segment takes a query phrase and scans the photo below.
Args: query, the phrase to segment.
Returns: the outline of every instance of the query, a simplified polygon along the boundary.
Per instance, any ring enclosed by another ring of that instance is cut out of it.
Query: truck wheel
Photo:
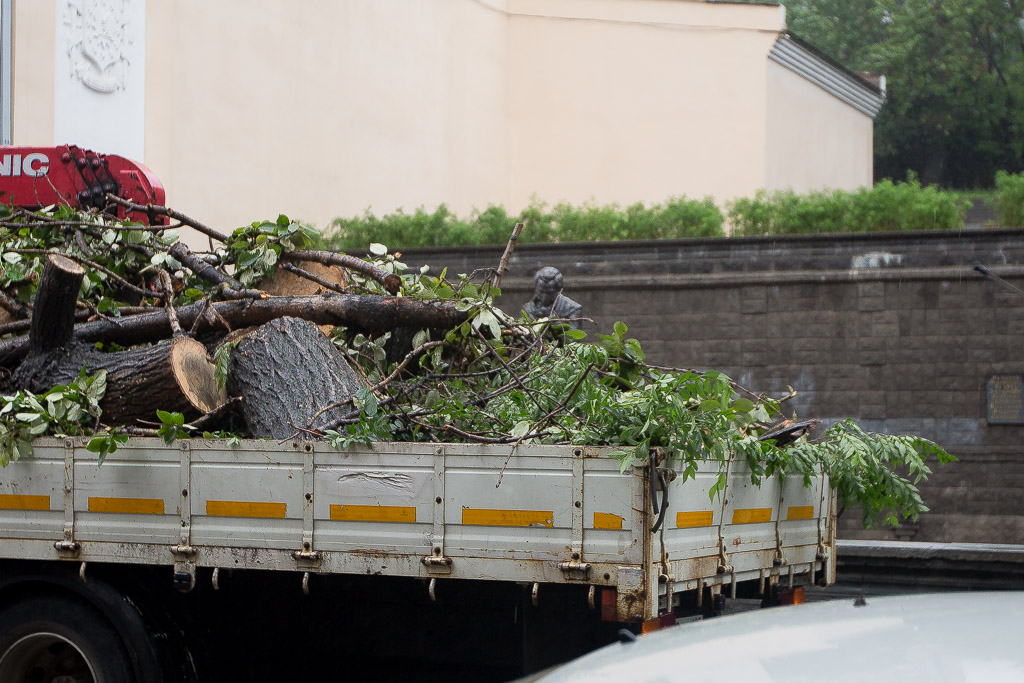
[[[83,601],[68,596],[39,596],[19,601],[0,610],[0,681],[14,683],[133,683],[135,679],[129,654],[113,625],[98,611]]]

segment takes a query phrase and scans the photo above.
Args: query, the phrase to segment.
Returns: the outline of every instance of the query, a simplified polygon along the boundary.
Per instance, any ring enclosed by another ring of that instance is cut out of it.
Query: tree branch
[[[401,284],[401,277],[364,260],[345,254],[327,251],[307,250],[284,251],[279,258],[295,261],[312,261],[327,265],[336,265],[357,272],[378,282],[391,294],[397,294]]]
[[[282,316],[298,317],[320,324],[346,326],[372,334],[379,334],[401,326],[450,329],[466,320],[466,312],[457,310],[453,302],[422,301],[401,297],[389,297],[378,295],[344,295],[325,293],[320,295],[272,297],[267,299],[217,302],[208,306],[215,316],[237,328],[258,325]],[[123,346],[157,341],[171,336],[171,327],[166,310],[155,311],[120,319],[119,326],[103,320],[74,325],[74,336],[84,342],[115,341]],[[196,321],[205,307],[202,301],[175,309],[182,327],[195,326],[197,334],[217,331],[221,325],[206,318]],[[0,341],[0,366],[8,366],[21,360],[27,351],[27,340],[20,338]]]
[[[152,204],[141,205],[122,198],[109,192],[105,198],[111,202],[132,211],[165,216],[172,218],[222,243],[226,243],[230,239],[227,235],[207,226],[199,221],[168,207]]]

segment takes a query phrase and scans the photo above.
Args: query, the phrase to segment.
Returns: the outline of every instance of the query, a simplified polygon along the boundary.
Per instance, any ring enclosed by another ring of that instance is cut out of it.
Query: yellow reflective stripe
[[[623,527],[623,517],[621,516],[609,513],[594,512],[593,527],[596,529],[606,529],[621,530]]]
[[[50,509],[50,498],[46,495],[0,494],[0,509],[9,510],[21,510],[46,511]]]
[[[259,518],[278,518],[282,519],[286,517],[286,503],[231,501],[208,500],[206,504],[206,514],[212,516]]]
[[[732,524],[744,524],[753,523],[770,522],[772,517],[772,508],[752,508],[750,509],[736,509],[733,514]]]
[[[523,527],[536,526],[553,527],[553,511],[519,510],[484,509],[463,508],[462,523],[468,525],[500,526]]]
[[[789,506],[787,513],[787,520],[801,520],[812,519],[814,516],[814,507],[812,504],[807,506]]]
[[[687,512],[678,512],[676,516],[676,524],[677,528],[694,528],[711,526],[713,522],[713,511],[689,511]]]
[[[89,497],[88,508],[90,512],[107,513],[164,514],[164,499],[106,497]]]
[[[364,521],[416,523],[416,508],[411,506],[354,505],[346,505],[330,504],[330,520],[343,521]]]

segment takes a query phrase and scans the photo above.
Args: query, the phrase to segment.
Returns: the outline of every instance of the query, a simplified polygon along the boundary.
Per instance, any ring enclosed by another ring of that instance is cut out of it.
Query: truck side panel
[[[709,496],[722,466],[716,462],[701,463],[695,479],[671,481],[653,499],[668,507],[658,528],[647,469],[639,466],[622,473],[606,448],[567,446],[491,446],[456,444],[383,443],[339,451],[322,443],[245,441],[231,447],[221,440],[184,439],[169,445],[155,439],[134,439],[98,465],[82,439],[50,439],[39,439],[34,454],[10,465],[0,476],[0,557],[173,565],[179,580],[202,566],[230,568],[594,585],[616,589],[619,620],[649,619],[659,613],[659,595],[753,579],[778,581],[790,573],[814,572],[827,567],[831,551],[832,492],[820,476],[808,489],[798,477],[752,484],[745,464],[732,463],[723,492]]]

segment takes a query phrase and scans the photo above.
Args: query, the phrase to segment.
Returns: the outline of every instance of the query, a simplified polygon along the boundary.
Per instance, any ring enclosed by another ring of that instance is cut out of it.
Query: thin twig
[[[227,235],[207,226],[199,221],[167,207],[153,204],[144,205],[129,201],[111,193],[106,193],[107,200],[125,208],[130,212],[132,211],[165,216],[172,218],[222,243],[226,243],[230,239]]]
[[[423,344],[409,352],[390,374],[368,388],[372,392],[376,392],[381,390],[385,387],[406,368],[412,360],[427,350],[440,346],[444,346],[448,342],[440,341],[431,341]],[[351,403],[355,398],[355,394],[340,401],[329,404],[320,409],[307,423],[307,429],[312,429],[312,426],[320,416],[327,412]]]
[[[202,302],[202,308],[196,316],[188,333],[190,337],[194,337],[198,328],[200,321],[202,321],[207,313],[210,302],[210,297],[205,297]]]
[[[233,397],[191,422],[191,427],[197,430],[218,421],[231,412],[242,403],[242,397]]]
[[[84,257],[69,253],[62,253],[60,255],[80,264],[101,272],[106,275],[123,289],[127,289],[135,293],[145,297],[157,297],[158,295],[151,291],[137,286],[131,283],[116,273],[101,265]],[[8,249],[9,252],[22,254],[49,255],[57,252],[41,249]]]
[[[107,321],[116,326],[120,326],[121,323],[116,316],[111,316],[100,311],[97,306],[90,301],[86,300],[80,300],[75,304],[84,308],[88,311],[88,316],[84,319],[92,319],[99,318]],[[76,321],[78,320],[77,311],[76,313]]]
[[[534,403],[539,408],[541,408],[541,404],[533,394],[537,393],[551,400],[551,397],[545,395],[541,392],[533,390],[526,386],[515,372],[510,368],[506,362],[489,343],[478,328],[474,328],[474,332],[484,343],[488,353],[494,357],[510,375],[512,379],[526,394]]]
[[[570,391],[559,405],[539,420],[533,425],[534,430],[566,407],[579,388],[586,377],[594,367],[594,363],[590,362],[576,381]],[[506,458],[500,471],[496,484],[496,488],[500,487],[503,477],[504,472],[513,454],[521,441],[526,439],[528,435],[524,435],[513,447],[509,454]]]
[[[170,276],[163,268],[157,269],[157,273],[161,288],[164,293],[164,307],[167,314],[172,334],[172,338],[176,338],[184,334],[176,311],[174,307],[173,296],[173,285]]]
[[[313,273],[303,269],[290,263],[280,263],[280,267],[287,271],[321,286],[327,289],[344,294],[348,293],[347,289],[329,281]]]
[[[497,268],[494,272],[491,284],[496,288],[499,284],[506,270],[510,259],[516,247],[517,241],[524,226],[522,222],[517,222],[514,227]]]

